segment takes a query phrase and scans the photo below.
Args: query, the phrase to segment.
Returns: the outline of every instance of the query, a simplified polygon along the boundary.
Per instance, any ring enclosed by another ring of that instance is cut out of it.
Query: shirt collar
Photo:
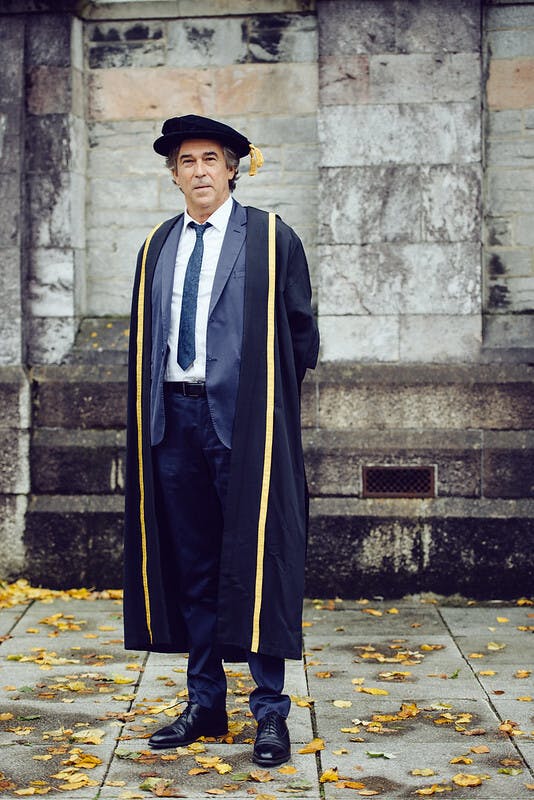
[[[223,231],[226,229],[233,206],[233,199],[231,194],[222,205],[218,207],[206,221],[208,222],[219,231]],[[187,208],[184,213],[184,230],[186,229],[190,222],[197,222],[188,213]]]

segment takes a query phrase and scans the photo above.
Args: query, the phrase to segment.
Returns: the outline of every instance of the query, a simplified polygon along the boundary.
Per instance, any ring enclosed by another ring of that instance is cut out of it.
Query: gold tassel
[[[260,149],[251,144],[249,145],[250,153],[250,166],[249,175],[254,176],[257,172],[257,170],[263,166],[264,162],[264,158],[262,153]]]

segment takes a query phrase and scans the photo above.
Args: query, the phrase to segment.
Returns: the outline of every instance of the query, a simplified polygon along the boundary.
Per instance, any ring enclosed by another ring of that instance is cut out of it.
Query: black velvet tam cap
[[[153,146],[156,152],[167,157],[172,149],[187,139],[209,139],[217,141],[231,148],[239,158],[249,155],[250,143],[246,137],[231,127],[215,120],[196,115],[186,115],[186,116],[170,118],[164,122],[162,129],[162,136],[155,141]]]

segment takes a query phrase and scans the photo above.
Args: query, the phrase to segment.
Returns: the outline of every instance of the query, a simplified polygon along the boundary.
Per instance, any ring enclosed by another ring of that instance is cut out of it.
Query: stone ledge
[[[410,519],[413,523],[419,520],[444,519],[490,519],[499,520],[522,519],[534,521],[534,499],[496,499],[482,498],[478,499],[452,498],[412,499],[370,499],[348,498],[311,498],[310,503],[310,518],[327,517],[341,519],[355,519],[372,517],[378,519]]]

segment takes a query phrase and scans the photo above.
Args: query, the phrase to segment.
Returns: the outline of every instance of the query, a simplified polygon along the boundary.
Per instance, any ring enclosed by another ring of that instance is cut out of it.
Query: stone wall
[[[265,165],[254,178],[248,177],[248,159],[243,159],[236,197],[241,202],[275,210],[302,236],[313,268],[316,224],[317,150],[316,120],[317,100],[317,54],[316,15],[302,10],[307,5],[278,0],[268,5],[269,13],[243,13],[243,4],[215,4],[190,6],[186,18],[88,22],[85,26],[89,142],[88,265],[87,313],[92,316],[128,314],[133,268],[137,252],[152,225],[183,210],[182,196],[171,181],[162,158],[153,152],[152,145],[165,118],[190,113],[213,116],[246,132],[250,140],[264,152]]]
[[[481,342],[480,183],[481,175],[480,104],[481,73],[480,50],[480,11],[478,4],[455,0],[430,0],[413,3],[396,0],[371,0],[362,4],[344,0],[320,0],[318,7],[320,38],[320,97],[319,124],[321,151],[319,254],[322,267],[319,306],[324,360],[411,362],[467,361],[477,359]]]
[[[534,344],[534,177],[534,3],[503,5],[497,3],[487,7],[485,14],[485,54],[488,76],[485,121],[486,140],[485,205],[486,224],[485,233],[486,282],[485,289],[485,344],[496,352],[505,348],[514,348],[520,351]]]

